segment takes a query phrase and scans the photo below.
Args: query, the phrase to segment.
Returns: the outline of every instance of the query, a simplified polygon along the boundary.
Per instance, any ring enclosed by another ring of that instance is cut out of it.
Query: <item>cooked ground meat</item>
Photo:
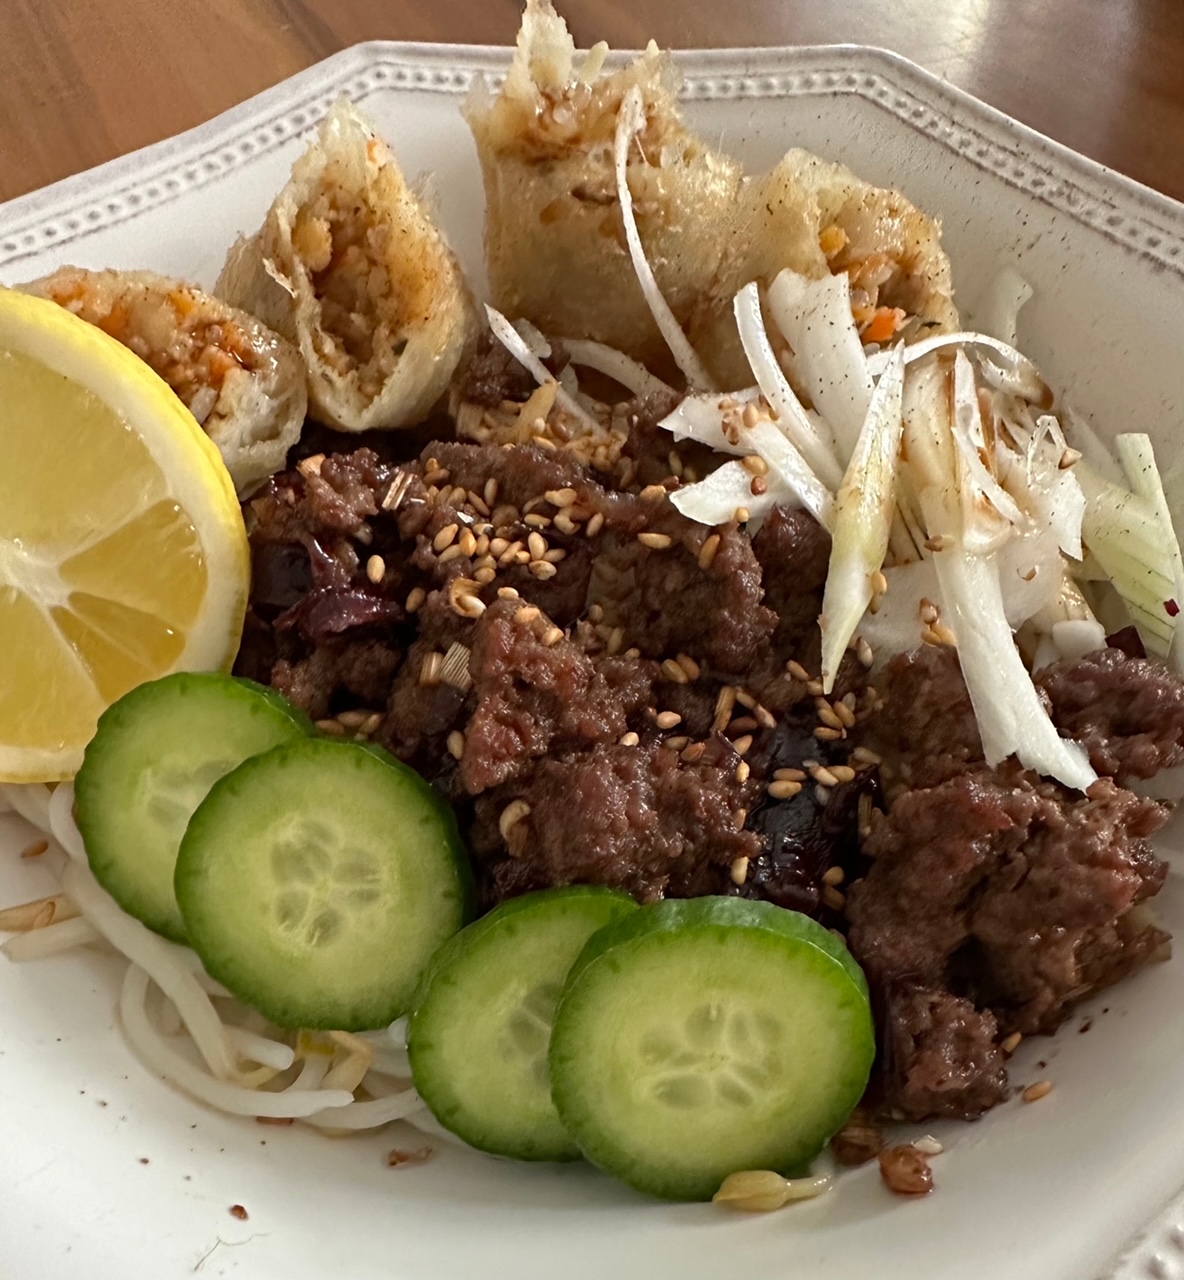
[[[819,630],[817,625],[830,555],[830,536],[807,512],[777,507],[770,514],[752,541],[752,551],[760,565],[766,605],[778,616],[774,644],[778,652],[796,657],[804,641]]]
[[[475,403],[488,408],[497,408],[505,401],[524,402],[537,387],[536,379],[487,330],[479,339],[478,349],[456,378],[455,393],[460,400]],[[551,355],[542,362],[556,377],[569,362],[561,342],[553,339]]]
[[[655,740],[636,746],[602,745],[588,751],[545,756],[524,780],[479,796],[472,848],[479,858],[491,860],[488,870],[498,897],[554,885],[589,883],[620,887],[646,902],[666,896],[695,896],[723,891],[733,861],[760,853],[760,838],[736,823],[735,814],[752,803],[754,787],[736,780],[737,754],[717,738],[710,753],[694,764],[681,761],[679,754]],[[527,806],[505,842],[498,827],[513,802]]]
[[[869,873],[851,888],[847,906],[850,945],[880,997],[887,1044],[894,1055],[888,1065],[889,1101],[912,1114],[967,1114],[973,1098],[994,1096],[998,1061],[981,1050],[986,1030],[968,1018],[974,1009],[991,1011],[1002,1032],[1052,1031],[1074,1001],[1148,960],[1166,940],[1160,929],[1130,913],[1161,887],[1167,868],[1152,852],[1148,837],[1165,821],[1165,810],[1102,779],[1084,797],[1017,771],[980,769],[898,797],[888,814],[874,814],[864,851],[873,859]],[[915,997],[899,1012],[900,987],[919,989],[928,1001],[928,1022],[919,1016]],[[969,1004],[944,1007],[932,1001],[945,994],[964,998]],[[962,1097],[947,1104],[945,1087]]]
[[[344,641],[332,640],[317,646],[308,657],[295,662],[282,658],[277,659],[270,673],[271,684],[316,721],[330,715],[335,694],[345,691],[367,709],[384,707],[390,694],[393,680],[401,659],[398,651],[379,640]]]
[[[1133,778],[1148,779],[1161,770],[1184,762],[1184,683],[1161,665],[1145,659],[1130,658],[1117,648],[1106,648],[1077,661],[1060,661],[1037,673],[1037,682],[1051,700],[1053,720],[1063,735],[1084,743],[1096,770],[1123,783]]]

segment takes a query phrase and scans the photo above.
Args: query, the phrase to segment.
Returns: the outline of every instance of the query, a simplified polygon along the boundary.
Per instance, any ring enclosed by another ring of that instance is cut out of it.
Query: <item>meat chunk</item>
[[[1159,662],[1130,657],[1117,648],[1106,648],[1076,661],[1061,661],[1039,671],[1036,681],[1052,702],[1052,716],[1062,735],[1084,743],[1096,770],[1121,782],[1149,778],[1161,770],[1184,762],[1184,682]]]
[[[368,708],[381,708],[385,706],[400,659],[398,651],[378,640],[348,641],[335,640],[318,646],[308,657],[295,662],[280,658],[271,670],[271,684],[315,720],[327,717],[344,695]]]
[[[804,641],[816,632],[830,555],[830,536],[807,512],[778,506],[774,508],[752,541],[752,550],[761,568],[765,605],[778,616],[774,645],[778,652],[796,657]]]
[[[977,770],[900,796],[887,815],[876,814],[864,849],[874,860],[866,877],[852,887],[847,908],[851,949],[890,1008],[898,984],[960,996],[994,1015],[1003,1031],[1052,1031],[1075,1001],[1152,957],[1167,936],[1131,910],[1160,889],[1167,867],[1153,853],[1148,838],[1166,819],[1164,808],[1099,779],[1084,797],[1017,771]],[[895,1102],[909,1095],[911,1070],[897,1068]],[[970,1043],[946,1029],[939,1032],[947,1044]],[[903,1023],[916,1023],[915,1009]]]
[[[736,754],[721,744],[712,757],[688,765],[675,752],[655,742],[640,746],[604,745],[585,752],[546,756],[524,779],[478,798],[474,850],[488,859],[495,899],[538,888],[575,883],[603,884],[623,889],[643,901],[721,891],[728,880],[728,869],[737,858],[759,852],[759,837],[736,826],[734,814],[751,800],[750,788],[736,779]],[[513,801],[522,815],[505,834],[498,828]]]

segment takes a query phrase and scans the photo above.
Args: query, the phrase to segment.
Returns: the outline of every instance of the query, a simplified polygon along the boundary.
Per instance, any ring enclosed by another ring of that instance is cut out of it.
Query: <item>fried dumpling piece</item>
[[[445,391],[457,364],[475,335],[475,310],[459,263],[406,181],[390,149],[344,99],[333,106],[314,143],[293,167],[291,178],[272,205],[259,232],[233,246],[215,289],[219,296],[259,317],[297,345],[307,365],[310,416],[344,432],[400,427],[420,423]]]
[[[483,168],[487,201],[486,256],[494,304],[512,318],[525,317],[549,332],[604,342],[653,367],[668,369],[668,360],[627,251],[612,152],[622,103],[635,85],[643,97],[645,122],[629,149],[627,176],[640,238],[660,291],[709,374],[723,387],[737,387],[752,380],[731,315],[737,290],[754,279],[766,287],[784,267],[818,279],[829,271],[850,271],[858,320],[870,326],[873,340],[890,319],[896,330],[913,317],[945,327],[955,322],[948,261],[940,247],[939,227],[896,192],[876,189],[841,167],[794,150],[766,174],[746,177],[737,162],[712,150],[685,125],[676,101],[674,68],[652,45],[634,64],[600,77],[597,50],[577,70],[573,40],[548,0],[529,0],[505,88],[492,103],[478,95],[466,109]],[[907,315],[885,315],[899,306]]]
[[[599,340],[652,366],[662,364],[667,351],[643,296],[625,242],[614,167],[614,142],[622,100],[634,85],[640,90],[645,110],[645,128],[630,150],[627,172],[640,234],[658,285],[678,320],[686,321],[713,275],[720,250],[719,226],[732,216],[743,173],[733,159],[714,153],[684,125],[675,100],[675,75],[668,59],[652,46],[631,65],[600,77],[601,46],[578,68],[573,39],[548,0],[528,0],[513,62],[502,92],[492,101],[480,90],[465,107],[481,161],[486,194],[486,262],[493,305],[513,319],[526,317],[549,333]]]
[[[283,467],[288,450],[300,437],[307,408],[306,373],[298,351],[255,318],[192,285],[146,271],[89,270],[67,266],[22,288],[52,300],[112,336],[144,360],[169,384],[218,447],[240,495]]]

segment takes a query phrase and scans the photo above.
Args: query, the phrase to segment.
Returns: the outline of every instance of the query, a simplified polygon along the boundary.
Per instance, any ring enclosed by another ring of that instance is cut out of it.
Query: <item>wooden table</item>
[[[24,192],[190,127],[347,45],[370,38],[509,44],[518,25],[519,0],[92,0],[0,0],[0,200]],[[880,45],[902,53],[1037,129],[1167,194],[1184,199],[1184,0],[627,0],[559,0],[580,44],[604,38],[617,47],[637,47],[650,37],[673,47],[849,42]]]

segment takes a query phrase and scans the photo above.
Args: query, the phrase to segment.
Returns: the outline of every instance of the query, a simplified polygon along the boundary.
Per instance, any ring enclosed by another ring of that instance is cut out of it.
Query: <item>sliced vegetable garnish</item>
[[[556,401],[567,414],[587,431],[598,432],[601,426],[558,382],[555,376],[549,372],[522,336],[506,318],[487,303],[485,309],[492,333],[497,339],[531,374],[541,386],[553,383],[557,385]]]
[[[844,271],[815,280],[785,268],[768,289],[767,305],[771,316],[793,350],[792,365],[807,395],[832,428],[840,463],[849,462],[867,415],[873,391],[873,382],[851,307],[850,278]]]
[[[822,677],[825,694],[831,693],[841,660],[872,598],[872,575],[881,570],[888,545],[896,503],[896,471],[902,433],[902,403],[904,384],[904,354],[899,348],[875,389],[836,502],[831,550],[820,623],[822,634]]]
[[[613,379],[639,397],[669,393],[673,390],[663,381],[649,372],[644,366],[614,348],[599,342],[583,339],[564,339],[563,344],[573,364],[592,369]]]

